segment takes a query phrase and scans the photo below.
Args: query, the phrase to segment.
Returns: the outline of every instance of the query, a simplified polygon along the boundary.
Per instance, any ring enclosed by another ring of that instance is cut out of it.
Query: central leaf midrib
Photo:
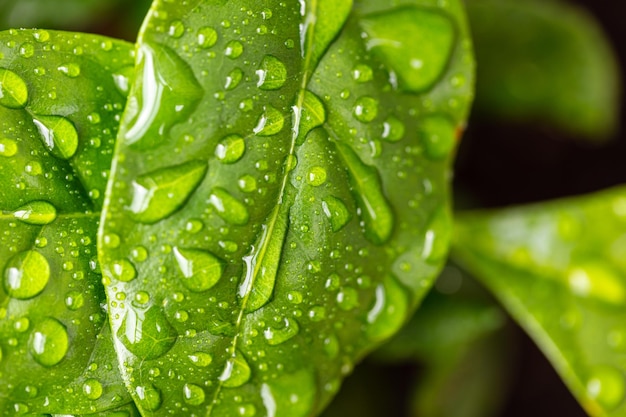
[[[312,50],[315,26],[317,22],[318,0],[312,0],[310,9],[302,18],[304,22],[311,15],[315,15],[305,34],[307,42],[303,45],[304,57],[304,63],[302,69],[302,81],[297,96],[296,103],[292,108],[292,136],[288,154],[283,163],[283,175],[280,189],[277,196],[276,207],[270,212],[268,221],[266,223],[267,227],[266,238],[261,244],[252,275],[252,279],[239,307],[233,340],[230,347],[230,356],[227,361],[235,358],[242,325],[244,321],[245,311],[260,269],[262,265],[280,215],[287,189],[290,172],[288,165],[289,161],[295,154],[297,140],[301,123],[301,116],[305,98],[305,94],[314,69],[311,62],[313,57]],[[210,416],[214,405],[218,403],[218,398],[225,382],[220,379],[211,403],[208,408],[206,416]]]

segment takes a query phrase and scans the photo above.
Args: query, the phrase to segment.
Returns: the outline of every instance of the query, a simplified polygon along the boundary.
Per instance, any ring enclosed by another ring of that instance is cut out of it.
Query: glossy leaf
[[[459,217],[453,256],[486,285],[521,324],[547,356],[576,397],[591,416],[626,416],[626,387],[624,357],[626,349],[626,303],[626,243],[624,236],[626,221],[626,189],[616,188],[598,194],[500,211],[469,213]]]
[[[605,139],[615,132],[619,119],[620,81],[616,57],[608,40],[596,21],[585,11],[567,2],[538,0],[471,0],[467,2],[476,48],[478,75],[476,99],[476,115],[492,118],[499,118],[514,122],[534,122],[563,130],[577,137],[592,139]]]
[[[363,355],[398,330],[428,289],[447,254],[449,227],[449,166],[455,143],[467,115],[473,82],[471,49],[460,2],[416,1],[390,2],[371,1],[235,2],[197,0],[189,2],[156,2],[139,37],[137,75],[120,132],[101,232],[100,252],[113,330],[122,372],[140,409],[146,416],[176,414],[216,416],[244,415],[305,417],[318,414],[339,387],[342,378]],[[106,246],[106,236],[123,236],[118,247]],[[413,48],[414,41],[424,43],[424,48]]]
[[[125,103],[125,95],[115,87],[122,84],[122,76],[114,74],[132,64],[132,50],[128,44],[97,36],[48,31],[21,31],[0,32],[0,267],[2,283],[0,293],[0,415],[13,416],[27,413],[90,413],[130,402],[115,363],[116,358],[105,313],[101,307],[104,297],[97,260],[96,237],[101,206],[120,113]]]

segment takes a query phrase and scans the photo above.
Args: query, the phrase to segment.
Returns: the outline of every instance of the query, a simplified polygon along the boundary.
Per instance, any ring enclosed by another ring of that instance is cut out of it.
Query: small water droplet
[[[155,359],[162,356],[170,350],[176,342],[177,336],[176,331],[167,320],[162,310],[155,306],[153,306],[144,311],[131,309],[128,310],[120,327],[117,332],[117,336],[128,350],[141,359]]]
[[[241,42],[234,40],[236,41],[231,41],[227,43],[226,47],[224,52],[226,56],[232,59],[235,59],[239,57],[243,52],[243,45]]]
[[[65,357],[69,347],[69,338],[66,327],[57,320],[52,318],[47,318],[36,324],[29,339],[29,350],[35,361],[44,366],[49,367],[56,365]]]
[[[216,157],[222,162],[228,164],[234,163],[241,159],[245,151],[246,147],[244,139],[239,135],[233,134],[225,137],[221,140],[216,147],[215,152]]]
[[[103,236],[103,243],[105,247],[110,248],[118,248],[121,242],[119,235],[118,235],[114,233],[108,233]]]
[[[17,74],[7,69],[0,68],[0,105],[12,109],[19,109],[26,106],[28,99],[28,89],[24,80]]]
[[[245,192],[249,193],[253,192],[257,190],[257,182],[255,178],[249,175],[245,175],[241,177],[240,177],[238,181],[238,185],[241,190]]]
[[[327,174],[326,170],[322,167],[312,167],[309,171],[306,178],[308,183],[313,186],[317,187],[322,185],[326,182]]]
[[[7,263],[4,272],[4,288],[9,296],[18,299],[29,299],[35,297],[43,291],[49,281],[50,275],[50,267],[48,262],[45,257],[38,252],[34,251],[27,251],[18,254],[11,258]]]
[[[56,219],[57,213],[56,209],[53,205],[46,201],[33,201],[19,208],[13,212],[13,216],[25,223],[35,225],[44,225],[52,223]]]
[[[65,304],[68,309],[74,311],[80,309],[84,304],[84,298],[83,294],[77,291],[69,291],[65,296]]]
[[[57,69],[62,73],[67,76],[71,78],[75,78],[79,76],[81,72],[81,69],[79,65],[75,63],[67,63],[69,64],[64,64],[59,66]]]
[[[296,320],[287,317],[283,319],[283,325],[281,328],[277,328],[269,327],[264,330],[264,336],[269,345],[278,345],[283,343],[297,335],[299,332],[299,326]]]
[[[364,96],[357,99],[353,109],[353,113],[356,119],[364,123],[368,123],[372,121],[377,117],[378,113],[379,102],[375,98]]]
[[[210,354],[203,352],[196,352],[188,356],[189,360],[196,366],[199,367],[205,367],[209,366],[212,362],[212,357]]]
[[[387,275],[384,279],[383,283],[376,286],[374,303],[369,311],[367,317],[368,326],[366,331],[369,339],[375,342],[378,342],[386,339],[397,332],[404,323],[407,316],[407,312],[409,307],[407,294],[392,276]]]
[[[131,254],[132,257],[135,261],[140,262],[144,262],[148,257],[148,252],[146,248],[142,246],[137,246],[132,249]]]
[[[20,56],[24,58],[29,58],[33,56],[35,52],[35,50],[34,45],[30,42],[25,42],[20,46],[19,51]]]
[[[396,142],[400,140],[404,137],[405,131],[405,127],[403,123],[398,119],[392,116],[390,116],[383,124],[383,129],[382,138],[390,142]]]
[[[235,68],[228,74],[224,88],[227,90],[232,90],[236,88],[240,83],[243,79],[244,75],[243,71],[239,68]]]
[[[623,402],[626,392],[626,384],[623,373],[619,369],[606,365],[595,367],[592,371],[586,386],[588,396],[592,399],[596,401],[604,408],[608,411],[612,411]]]
[[[222,276],[223,270],[223,266],[219,259],[212,254],[206,251],[194,249],[190,249],[174,248],[174,255],[180,270],[184,278],[183,283],[190,291],[197,292],[203,292],[208,290],[214,286]]]
[[[251,376],[251,370],[249,364],[241,353],[238,350],[233,357],[229,358],[223,371],[219,379],[225,387],[232,388],[240,387],[241,386],[248,382]]]
[[[273,107],[269,105],[264,106],[264,112],[258,120],[256,126],[253,130],[256,135],[261,136],[272,136],[277,134],[283,129],[285,120],[283,115],[280,111]]]
[[[83,385],[82,389],[84,394],[88,399],[93,400],[97,400],[102,396],[103,392],[103,387],[101,383],[96,379],[90,378],[92,379],[87,379]]]
[[[50,39],[50,35],[48,31],[42,29],[38,29],[33,32],[33,36],[36,41],[41,42],[46,42]]]
[[[194,160],[180,165],[160,169],[140,176],[132,183],[133,189],[133,199],[129,209],[132,213],[135,220],[144,223],[150,224],[155,223],[171,215],[179,210],[204,179],[208,168],[206,162]]]
[[[169,27],[168,30],[168,35],[175,39],[179,38],[183,36],[185,32],[185,27],[183,22],[179,20],[176,20],[171,22]]]
[[[450,119],[444,116],[434,115],[422,119],[418,127],[418,134],[425,148],[425,152],[427,157],[432,160],[440,160],[449,156],[456,142],[456,128]]]
[[[15,155],[17,153],[18,149],[17,143],[14,140],[6,138],[0,138],[0,156],[7,157],[11,157]]]
[[[202,27],[197,32],[197,39],[198,45],[202,48],[209,48],[215,45],[218,39],[218,35],[216,30],[210,27]]]
[[[65,117],[57,116],[38,116],[33,120],[38,130],[42,140],[47,149],[55,156],[62,159],[68,159],[74,156],[78,148],[79,140],[78,133],[73,123]]]
[[[136,278],[137,274],[136,270],[133,264],[129,261],[125,259],[120,259],[122,260],[115,261],[112,266],[112,274],[114,278],[120,281],[125,282],[129,282]]]
[[[141,408],[150,411],[156,411],[161,407],[162,403],[162,398],[161,391],[153,385],[151,384],[147,386],[140,385],[136,387],[135,391],[139,399],[139,404]]]
[[[197,385],[188,383],[184,385],[183,390],[183,395],[184,401],[188,404],[195,406],[201,405],[205,400],[205,393],[202,387]]]
[[[352,216],[350,212],[343,201],[338,198],[331,196],[326,196],[322,202],[322,208],[325,215],[330,221],[332,229],[335,233],[340,230],[351,220]]]
[[[225,190],[219,187],[214,189],[210,197],[209,202],[215,209],[220,217],[227,222],[236,225],[242,226],[247,224],[249,220],[249,214],[247,208],[238,200],[231,195]]]
[[[359,300],[358,291],[351,287],[343,287],[337,294],[336,298],[338,305],[341,309],[345,311],[349,311],[355,308],[359,305]]]
[[[324,350],[328,357],[332,359],[336,358],[339,353],[340,349],[340,344],[338,338],[334,335],[332,335],[324,339]]]
[[[281,88],[285,83],[287,79],[287,70],[282,61],[275,57],[267,54],[263,59],[256,73],[258,77],[257,87],[263,90],[276,90]]]
[[[352,76],[354,80],[360,83],[364,83],[373,80],[373,73],[372,68],[367,65],[363,64],[358,64],[353,68],[352,72]]]

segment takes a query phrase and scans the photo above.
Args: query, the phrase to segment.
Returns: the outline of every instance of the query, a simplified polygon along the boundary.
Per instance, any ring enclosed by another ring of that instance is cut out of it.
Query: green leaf
[[[455,142],[467,115],[473,81],[471,49],[460,1],[362,2],[320,0],[309,2],[195,0],[190,2],[156,2],[139,37],[137,75],[120,132],[101,233],[100,253],[113,331],[123,376],[143,414],[156,416],[181,413],[212,416],[257,415],[302,417],[318,414],[339,387],[342,378],[362,356],[397,331],[431,285],[447,253],[449,229],[449,167]],[[107,235],[121,237],[118,247],[106,246]],[[413,48],[414,43],[424,40],[425,48]]]
[[[453,257],[479,278],[498,298],[541,348],[588,413],[593,416],[626,416],[626,387],[624,357],[626,350],[626,265],[624,232],[626,221],[626,193],[624,188],[617,188],[597,194],[524,207],[488,212],[469,213],[459,216]]]
[[[0,33],[0,266],[2,272],[0,294],[0,415],[11,416],[27,413],[90,413],[115,407],[130,401],[115,365],[116,357],[105,313],[101,306],[104,296],[97,259],[96,238],[99,216],[119,118],[126,96],[115,88],[128,82],[122,75],[124,68],[132,64],[132,50],[128,44],[97,36],[48,31],[13,30]]]
[[[476,114],[489,118],[499,118],[514,122],[534,122],[554,127],[579,137],[594,140],[605,139],[615,132],[619,121],[620,80],[616,56],[598,23],[585,11],[566,2],[538,0],[469,0],[468,10],[476,47],[478,78],[476,97]]]

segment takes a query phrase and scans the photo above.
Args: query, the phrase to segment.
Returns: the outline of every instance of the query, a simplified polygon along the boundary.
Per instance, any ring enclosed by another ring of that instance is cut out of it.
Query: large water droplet
[[[184,401],[188,404],[195,406],[201,405],[205,400],[205,392],[203,388],[197,385],[188,383],[184,385],[183,390],[183,395]]]
[[[18,74],[6,69],[0,68],[0,105],[13,109],[18,109],[26,106],[28,99],[28,89],[26,83]]]
[[[359,295],[357,290],[351,287],[343,287],[337,294],[336,298],[338,306],[345,311],[349,311],[355,308],[359,305]]]
[[[180,165],[160,169],[140,176],[132,183],[133,189],[133,199],[129,209],[132,213],[133,218],[138,222],[150,224],[155,223],[171,215],[182,207],[187,200],[200,184],[206,174],[208,167],[206,162],[194,160]]]
[[[367,48],[380,58],[398,77],[400,87],[409,91],[418,93],[427,89],[440,78],[450,58],[455,40],[454,24],[446,15],[430,11],[424,8],[413,7],[409,6],[390,11],[367,16],[359,20],[366,35]]]
[[[244,75],[243,71],[239,68],[235,68],[228,74],[224,88],[227,90],[232,90],[236,88],[240,83],[243,79]]]
[[[366,96],[364,96],[357,99],[354,105],[353,112],[356,119],[364,123],[368,123],[372,121],[377,117],[379,104],[378,100],[374,98]]]
[[[91,378],[85,381],[82,388],[84,394],[88,399],[93,400],[97,400],[102,396],[103,392],[103,387],[101,383],[96,379]]]
[[[330,221],[332,229],[335,233],[340,230],[351,220],[352,216],[343,201],[338,198],[332,196],[328,196],[323,199],[322,204],[323,212]]]
[[[136,278],[137,272],[135,266],[129,261],[125,259],[121,259],[113,262],[112,267],[112,274],[114,278],[120,281],[125,282],[129,282]]]
[[[214,189],[210,197],[210,203],[216,210],[219,216],[227,222],[236,225],[242,226],[247,224],[249,219],[249,214],[247,208],[238,200],[231,195],[225,190],[219,187]]]
[[[612,411],[623,402],[626,392],[626,384],[623,373],[619,369],[606,365],[604,366],[598,366],[593,369],[587,383],[586,387],[588,396],[599,403],[607,411]]]
[[[253,131],[258,136],[272,136],[279,133],[283,129],[285,120],[283,114],[278,110],[270,105],[266,105],[268,106],[264,106],[264,112],[259,119],[256,126]]]
[[[366,331],[369,339],[375,342],[383,341],[398,331],[404,323],[407,316],[407,311],[409,307],[407,294],[392,276],[387,275],[384,279],[383,283],[376,286],[374,303],[367,316],[367,320],[369,324]]]
[[[276,345],[281,344],[294,337],[299,333],[299,326],[296,320],[291,318],[287,317],[283,319],[283,326],[280,328],[269,327],[264,330],[264,336],[267,341],[269,345]]]
[[[61,362],[67,353],[69,346],[69,338],[66,327],[57,320],[52,318],[47,318],[36,324],[29,339],[29,350],[34,359],[43,366],[51,367]]]
[[[209,48],[213,46],[217,43],[218,37],[216,30],[210,27],[202,27],[197,32],[197,39],[198,45],[202,48]]]
[[[50,267],[48,262],[45,257],[38,252],[34,251],[27,251],[18,254],[11,258],[7,263],[4,272],[4,288],[9,296],[18,299],[27,299],[35,297],[43,291],[49,281],[50,275]]]
[[[228,135],[221,140],[216,147],[215,152],[216,157],[222,162],[228,164],[234,163],[241,159],[245,151],[246,147],[244,139],[239,135],[233,134],[235,135]]]
[[[223,372],[219,378],[225,387],[234,388],[241,386],[248,382],[251,376],[251,370],[249,364],[240,352],[236,352],[234,357],[229,358]]]
[[[212,362],[212,357],[210,354],[203,352],[196,352],[188,356],[189,360],[196,366],[199,367],[205,367],[209,366]]]
[[[296,112],[296,116],[300,116],[294,118],[294,131],[298,134],[297,139],[297,144],[302,144],[309,132],[315,128],[322,125],[326,120],[326,110],[323,103],[320,98],[308,90],[304,91],[304,97],[301,114]]]
[[[396,142],[400,140],[404,137],[405,131],[405,127],[402,121],[392,116],[390,116],[383,124],[383,129],[382,138],[390,142]]]
[[[153,385],[151,384],[146,386],[141,385],[136,387],[135,391],[139,399],[140,408],[149,411],[156,411],[161,407],[162,403],[162,398],[161,391]]]
[[[316,187],[324,184],[327,178],[327,174],[326,170],[322,167],[312,167],[309,171],[306,178],[308,184]]]
[[[18,147],[16,141],[6,138],[0,138],[0,156],[6,157],[10,157],[14,156],[17,152],[18,151]]]
[[[156,306],[152,306],[147,311],[130,309],[128,310],[120,327],[117,332],[117,336],[127,349],[141,359],[155,359],[165,354],[172,348],[176,341],[177,337],[176,331],[167,320],[162,310]]]
[[[364,83],[373,80],[373,73],[372,69],[368,65],[362,64],[358,64],[353,68],[352,72],[352,76],[354,80],[360,83]]]
[[[365,236],[375,244],[381,244],[385,242],[390,238],[394,225],[394,214],[383,192],[381,182],[377,172],[375,168],[366,166],[350,147],[341,143],[337,143],[336,146],[349,169],[353,193],[360,209],[360,214],[365,225]]]
[[[204,292],[211,288],[218,282],[222,275],[223,267],[219,259],[212,254],[206,251],[194,249],[190,249],[174,248],[174,254],[180,270],[184,278],[183,283],[190,291],[197,292]]]
[[[243,44],[240,42],[235,40],[227,43],[226,47],[224,52],[226,56],[232,59],[235,59],[239,57],[243,52]]]
[[[280,417],[284,416],[295,417],[305,417],[310,416],[317,397],[316,381],[313,373],[306,369],[303,369],[292,374],[285,375],[262,384],[260,394],[268,417]]]
[[[74,311],[80,309],[84,304],[84,297],[82,293],[72,290],[74,291],[69,291],[66,295],[64,300],[66,307],[70,310]]]
[[[77,151],[79,142],[78,133],[73,123],[64,117],[58,116],[37,116],[33,120],[41,136],[42,141],[48,150],[55,156],[62,159],[70,159]]]
[[[263,59],[256,73],[258,77],[257,87],[263,90],[273,90],[280,89],[285,83],[287,79],[287,71],[285,66],[282,61],[275,57],[267,54]]]
[[[440,160],[449,156],[455,144],[456,136],[456,130],[455,126],[450,119],[444,116],[434,115],[425,118],[421,120],[418,129],[418,134],[424,146],[426,156],[432,160]]]
[[[53,205],[46,201],[33,201],[19,208],[13,212],[14,217],[25,223],[35,225],[44,225],[52,223],[56,218],[57,214],[56,209]]]

